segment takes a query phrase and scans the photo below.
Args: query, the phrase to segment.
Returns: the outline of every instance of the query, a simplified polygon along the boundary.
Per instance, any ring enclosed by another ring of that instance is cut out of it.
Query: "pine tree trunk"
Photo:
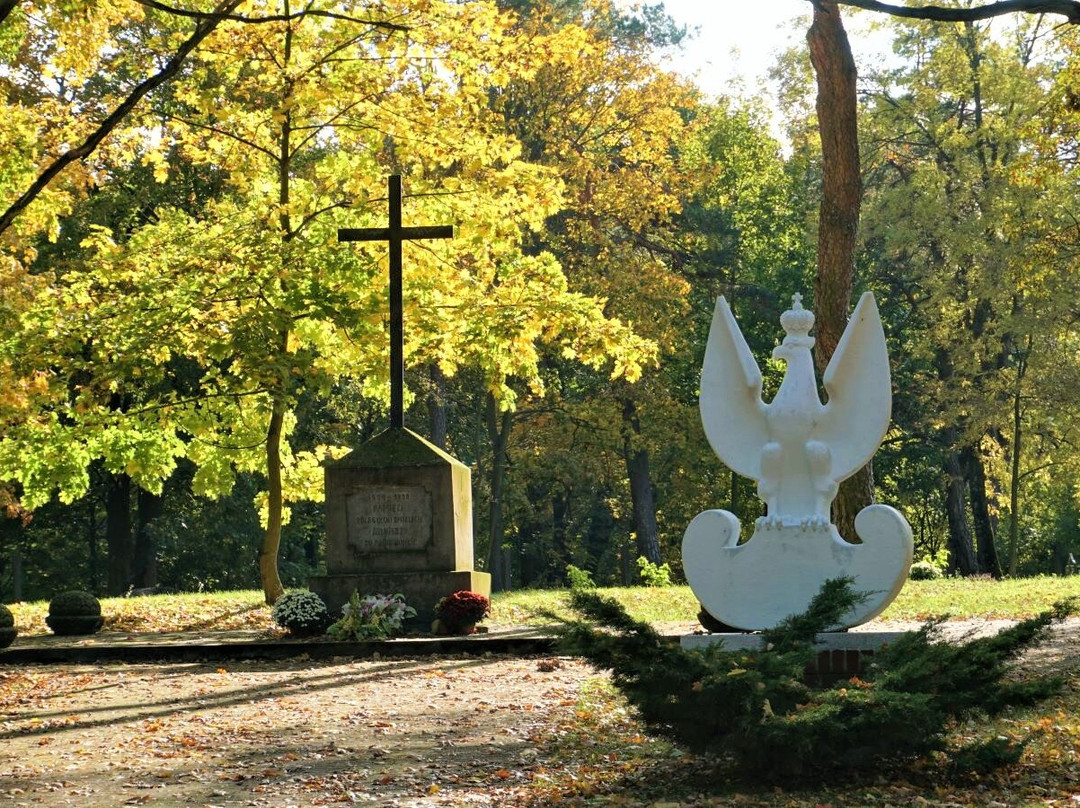
[[[819,373],[823,373],[841,337],[847,322],[854,274],[854,256],[862,193],[856,113],[856,68],[837,4],[834,0],[819,0],[815,5],[813,22],[808,35],[810,55],[817,77],[817,110],[823,159],[822,196],[819,211],[817,270],[814,293],[815,331],[815,358]]]
[[[864,508],[874,502],[874,480],[872,463],[868,463],[851,477],[841,483],[837,496],[832,507],[832,519],[842,537],[852,543],[861,543],[854,526],[856,515]]]
[[[814,285],[815,341],[815,361],[819,374],[823,374],[846,327],[853,284],[856,240],[862,193],[857,126],[856,68],[836,0],[819,0],[815,3],[813,22],[807,37],[811,60],[817,76],[817,109],[823,161],[823,183],[819,217],[817,272]],[[855,542],[854,516],[873,501],[873,472],[868,466],[841,484],[833,508],[833,520],[842,536]]]
[[[106,520],[105,531],[108,559],[107,591],[110,596],[123,595],[131,584],[132,560],[133,552],[131,506],[131,480],[127,474],[109,475],[106,496]]]

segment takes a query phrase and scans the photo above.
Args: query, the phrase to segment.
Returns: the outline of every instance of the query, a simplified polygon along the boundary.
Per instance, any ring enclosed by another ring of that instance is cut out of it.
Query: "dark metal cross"
[[[400,174],[388,178],[389,198],[389,228],[342,228],[338,230],[338,242],[365,241],[389,241],[390,329],[391,428],[403,429],[403,397],[404,375],[403,340],[402,251],[402,244],[406,240],[453,238],[454,230],[452,225],[436,226],[402,227],[401,201],[402,197]]]

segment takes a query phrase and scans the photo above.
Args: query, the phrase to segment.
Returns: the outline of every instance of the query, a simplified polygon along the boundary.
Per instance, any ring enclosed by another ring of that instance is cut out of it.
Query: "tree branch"
[[[384,21],[357,18],[324,10],[315,10],[307,9],[287,14],[279,14],[254,17],[218,11],[212,12],[201,12],[168,5],[157,0],[136,0],[141,5],[174,15],[204,20],[213,19],[252,23],[288,22],[307,16],[318,16],[382,28],[392,31],[404,32],[410,30],[408,26]]]
[[[58,174],[71,164],[88,157],[148,93],[172,79],[180,70],[188,55],[223,21],[235,21],[249,23],[288,21],[307,15],[330,17],[395,31],[407,31],[409,27],[387,22],[354,18],[319,10],[307,10],[289,14],[254,18],[232,13],[242,0],[222,0],[213,12],[195,12],[170,6],[156,0],[138,0],[142,5],[167,13],[199,20],[194,31],[176,51],[162,69],[136,86],[127,97],[98,127],[83,143],[65,152],[48,166],[22,195],[11,204],[0,216],[0,235],[7,231],[16,219],[40,194]],[[16,7],[18,0],[0,0],[0,23]]]
[[[888,14],[899,17],[946,22],[970,22],[987,19],[1015,12],[1037,14],[1057,14],[1065,16],[1070,24],[1080,24],[1080,0],[999,0],[986,5],[970,7],[914,6],[901,6],[874,0],[837,0],[840,4]],[[821,0],[810,0],[816,7]]]
[[[185,40],[162,69],[139,84],[131,92],[83,143],[65,152],[48,166],[25,192],[0,215],[0,234],[4,233],[22,211],[26,209],[60,172],[69,165],[90,155],[112,131],[136,106],[142,98],[177,74],[187,57],[218,25],[225,17],[220,17],[201,20],[190,37]],[[240,4],[241,0],[222,0],[218,7],[219,14],[225,15]]]
[[[0,23],[1,25],[18,4],[18,0],[0,0]]]

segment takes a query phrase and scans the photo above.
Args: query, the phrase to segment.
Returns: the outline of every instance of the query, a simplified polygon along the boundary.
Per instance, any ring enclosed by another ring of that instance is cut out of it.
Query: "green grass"
[[[597,588],[598,593],[615,598],[636,618],[653,622],[694,621],[700,608],[697,600],[688,586],[674,586],[662,588],[637,587]],[[536,590],[528,589],[513,592],[497,593],[493,596],[491,621],[496,624],[525,625],[546,622],[543,618],[536,617],[540,612],[549,611],[558,614],[567,613],[566,602],[570,593],[566,590]]]
[[[257,590],[207,593],[189,593],[128,598],[101,598],[102,613],[105,618],[104,631],[131,632],[202,631],[209,630],[264,629],[271,627],[270,608],[265,605],[262,592]],[[10,605],[20,635],[49,634],[45,620],[48,610],[47,600]]]
[[[1029,578],[1003,580],[946,578],[932,581],[908,581],[896,599],[880,616],[881,620],[920,620],[939,615],[947,615],[955,619],[984,618],[1029,618],[1047,609],[1057,601],[1070,597],[1080,597],[1080,576],[1059,577],[1053,576],[1040,576]]]
[[[1030,617],[1068,596],[1080,598],[1080,575],[1063,578],[1043,576],[1005,581],[954,579],[908,582],[896,599],[880,617],[884,620],[924,620],[934,615],[948,615],[956,619]],[[147,632],[201,630],[271,629],[270,611],[258,590],[241,591],[101,599],[106,631]],[[683,622],[696,620],[699,604],[688,586],[676,586],[665,588],[632,587],[597,590],[620,601],[634,617],[652,622]],[[541,611],[565,612],[566,590],[524,590],[494,595],[490,626],[527,626],[545,622],[538,615]],[[49,605],[44,601],[11,605],[21,635],[49,633],[44,620]]]
[[[946,578],[933,581],[908,581],[896,599],[880,616],[881,620],[906,621],[922,621],[934,616],[945,615],[955,619],[992,618],[1029,618],[1067,597],[1080,597],[1080,576],[1065,577],[1041,576],[1032,578],[1007,580]],[[629,587],[625,588],[603,588],[596,591],[616,598],[634,618],[657,622],[694,621],[699,609],[697,600],[687,585],[666,588]],[[567,594],[566,590],[523,590],[496,594],[493,600],[492,621],[501,624],[530,623],[529,615],[544,611],[562,612]]]

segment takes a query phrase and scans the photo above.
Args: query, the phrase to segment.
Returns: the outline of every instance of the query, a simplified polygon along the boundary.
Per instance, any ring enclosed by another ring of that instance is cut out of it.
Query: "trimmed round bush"
[[[318,594],[306,590],[285,593],[275,602],[271,614],[273,621],[293,634],[300,636],[310,636],[323,634],[332,621],[327,606]]]
[[[7,606],[0,604],[0,648],[4,648],[10,645],[14,640],[17,634],[17,630],[14,625],[14,618],[13,614]]]
[[[933,580],[943,578],[943,573],[938,567],[931,563],[926,561],[921,561],[913,564],[910,569],[909,580]]]
[[[45,622],[56,635],[71,636],[93,634],[100,630],[104,622],[99,601],[89,592],[74,590],[60,593],[50,602],[49,612]]]

